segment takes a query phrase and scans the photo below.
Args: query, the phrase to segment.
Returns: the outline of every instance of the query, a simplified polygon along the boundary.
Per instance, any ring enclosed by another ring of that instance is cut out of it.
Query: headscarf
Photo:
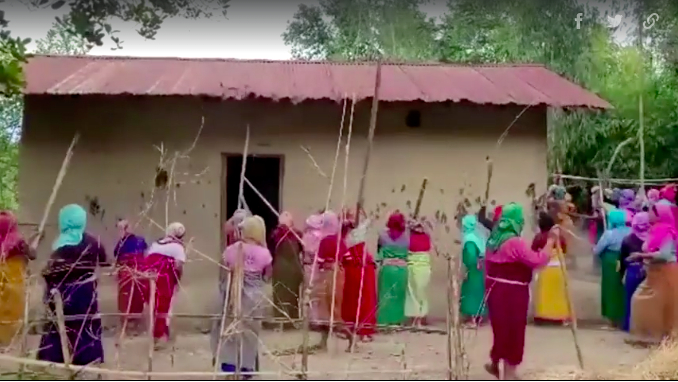
[[[493,223],[496,223],[500,218],[502,213],[503,207],[502,205],[499,205],[495,207],[493,214]]]
[[[487,247],[490,251],[496,251],[504,242],[513,237],[520,236],[525,223],[522,206],[516,203],[510,203],[503,208],[499,221],[495,224],[488,240]]]
[[[119,230],[119,236],[121,239],[124,238],[130,234],[130,225],[128,220],[126,219],[119,219],[116,225]]]
[[[649,218],[649,214],[646,212],[640,212],[635,214],[633,218],[631,227],[633,234],[640,239],[644,241],[648,238],[650,226]]]
[[[552,185],[551,187],[552,195],[555,200],[564,200],[566,196],[567,192],[567,190],[565,187],[557,185]]]
[[[486,246],[485,240],[478,234],[477,230],[478,220],[476,216],[472,214],[468,214],[462,218],[462,248],[469,242],[474,243],[477,247],[482,258],[485,254]]]
[[[322,238],[324,238],[327,236],[339,233],[342,227],[341,226],[342,224],[339,217],[335,212],[331,211],[325,211],[321,216],[322,225],[320,229]],[[344,221],[344,225],[347,223]]]
[[[56,250],[65,246],[73,246],[79,244],[83,239],[87,221],[87,213],[82,207],[76,204],[69,204],[61,209],[59,213],[58,220],[59,234],[52,246],[52,250]]]
[[[656,189],[649,189],[647,193],[647,198],[651,206],[652,205],[653,205],[657,202],[658,202],[661,197],[660,196],[660,191]]]
[[[393,240],[397,240],[405,231],[407,227],[406,226],[406,219],[404,215],[398,211],[396,211],[389,216],[386,226],[388,228],[387,232],[389,237]]]
[[[660,199],[664,199],[672,203],[676,203],[676,186],[673,184],[669,184],[665,186],[659,191],[660,193]]]
[[[244,209],[237,209],[233,214],[231,218],[229,219],[227,223],[229,223],[234,227],[236,227],[244,221],[244,219],[251,216],[250,212]]]
[[[671,205],[657,204],[652,208],[657,217],[657,221],[652,226],[649,231],[648,238],[645,242],[644,249],[650,252],[658,251],[665,243],[667,239],[675,241],[678,240],[678,232],[676,228],[675,220]]]
[[[290,212],[286,211],[283,211],[279,216],[278,222],[280,226],[285,226],[291,229],[294,225],[294,221],[293,216]]]
[[[245,218],[242,222],[240,226],[241,227],[242,237],[245,242],[248,242],[262,246],[266,247],[266,229],[264,220],[260,216],[256,215]]]
[[[165,237],[161,238],[158,242],[160,244],[168,244],[173,242],[183,244],[183,238],[186,232],[186,230],[183,224],[179,222],[173,222],[168,225],[165,232]]]
[[[619,201],[618,206],[619,204],[619,208],[626,209],[635,209],[633,205],[635,201],[635,191],[631,189],[625,189],[620,192]]]
[[[23,238],[18,229],[18,222],[14,214],[8,211],[0,211],[0,256],[4,256],[11,250],[15,249],[23,239]]]
[[[322,214],[315,214],[310,216],[306,219],[305,226],[305,230],[302,238],[304,249],[307,253],[314,255],[318,250],[320,242],[323,237],[323,227],[324,219]]]
[[[609,212],[608,217],[608,223],[609,229],[613,229],[617,228],[626,227],[626,222],[627,216],[626,211],[616,208]]]

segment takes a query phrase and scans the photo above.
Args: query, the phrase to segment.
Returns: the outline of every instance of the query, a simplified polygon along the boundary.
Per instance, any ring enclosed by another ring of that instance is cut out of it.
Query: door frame
[[[226,239],[223,230],[223,225],[229,217],[227,215],[227,176],[227,159],[234,157],[242,157],[244,153],[226,152],[221,152],[221,165],[220,190],[220,220],[219,224],[220,240],[220,247],[222,251],[225,247],[225,241]],[[279,204],[278,209],[279,207],[281,211],[284,204],[283,200],[283,196],[285,165],[285,154],[264,154],[248,153],[247,157],[274,158],[279,159],[279,188],[278,192]],[[238,174],[239,179],[240,174]]]

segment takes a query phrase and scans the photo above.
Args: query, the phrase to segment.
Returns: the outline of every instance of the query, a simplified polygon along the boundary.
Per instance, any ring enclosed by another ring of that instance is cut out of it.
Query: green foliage
[[[639,97],[643,98],[646,177],[678,177],[678,135],[674,133],[678,120],[678,10],[678,2],[670,0],[638,0],[640,8],[632,9],[627,1],[625,7],[612,1],[611,14],[622,11],[635,34],[630,39],[640,41],[637,24],[653,12],[662,16],[651,30],[643,31],[643,49],[629,43],[616,41],[597,10],[578,0],[509,0],[501,1],[479,0],[448,0],[446,14],[436,23],[426,18],[418,9],[424,2],[416,0],[403,0],[369,6],[363,1],[322,0],[318,7],[300,6],[283,37],[298,58],[360,59],[369,58],[379,53],[392,59],[415,60],[437,59],[446,62],[481,63],[530,62],[544,64],[556,72],[600,95],[613,105],[614,109],[604,112],[573,110],[553,111],[549,123],[549,167],[554,171],[594,177],[598,171],[605,170],[616,147],[630,137],[637,137],[639,129]],[[639,172],[640,161],[637,138],[621,150],[610,176],[636,178]],[[574,18],[579,13],[584,14],[580,29],[576,30]],[[398,33],[389,45],[389,27],[397,28]]]
[[[16,191],[18,172],[19,141],[21,130],[23,111],[23,103],[21,95],[17,94],[6,96],[0,96],[0,209],[15,209],[18,205]],[[90,49],[90,44],[85,40],[69,33],[65,27],[55,22],[44,39],[38,40],[36,52],[43,54],[54,54],[77,55],[86,54]]]
[[[187,0],[33,0],[26,4],[36,8],[68,9],[66,16],[56,19],[62,30],[84,39],[90,44],[101,46],[107,36],[119,47],[122,42],[117,35],[117,31],[112,28],[109,20],[116,19],[135,22],[139,26],[137,30],[140,35],[149,39],[153,39],[165,20],[170,17],[182,16],[190,18],[209,17],[216,11],[226,14],[230,0],[218,0],[207,2],[196,2]],[[13,36],[9,27],[9,21],[4,18],[4,12],[0,9],[0,94],[10,95],[19,94],[24,83],[22,65],[26,60],[26,46],[31,40]]]

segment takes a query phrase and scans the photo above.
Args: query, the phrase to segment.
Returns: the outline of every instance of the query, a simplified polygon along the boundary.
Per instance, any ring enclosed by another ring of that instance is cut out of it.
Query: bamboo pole
[[[242,337],[243,333],[242,326],[242,304],[243,282],[244,253],[243,255],[242,241],[238,245],[238,249],[235,270],[233,279],[233,284],[232,289],[234,293],[233,308],[235,319],[235,327],[238,328],[235,334],[235,342],[237,351],[236,355],[235,374],[235,379],[239,380],[241,376],[242,360],[242,350],[243,344]]]
[[[569,277],[560,241],[560,232],[556,238],[555,244],[560,268],[563,274],[563,281],[567,303],[571,317],[571,323],[570,328],[579,365],[581,369],[584,369],[584,362],[580,344],[579,346],[578,335],[577,319],[573,302],[572,295],[569,285]]]
[[[377,123],[379,100],[380,84],[381,86],[382,66],[381,61],[377,61],[375,80],[374,90],[371,109],[370,122],[367,141],[367,148],[360,180],[360,183],[356,208],[355,225],[358,226],[360,219],[360,211],[362,211],[364,200],[364,193],[367,173],[369,166],[373,145],[373,141]]]
[[[68,338],[67,333],[64,317],[64,305],[62,297],[58,290],[52,289],[50,292],[54,301],[57,325],[64,365],[70,366],[72,362],[70,347],[70,342]]]
[[[31,249],[36,250],[43,234],[49,215],[51,209],[56,199],[57,194],[63,182],[63,180],[67,172],[74,150],[74,148],[80,137],[80,133],[76,132],[67,151],[58,174],[42,216],[38,229],[38,233],[31,244]]]
[[[414,219],[418,218],[420,211],[425,192],[427,188],[428,180],[427,178],[424,178],[419,192],[413,216]]]
[[[157,295],[156,286],[156,277],[150,277],[148,281],[149,281],[150,296],[149,303],[148,329],[147,338],[148,344],[147,367],[147,373],[146,378],[151,381],[151,374],[153,370],[153,360],[155,347],[155,343],[154,334],[155,325],[156,293]]]

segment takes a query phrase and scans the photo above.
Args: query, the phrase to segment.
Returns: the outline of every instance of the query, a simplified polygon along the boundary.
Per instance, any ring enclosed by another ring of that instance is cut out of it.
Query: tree
[[[193,2],[189,0],[62,0],[31,0],[30,5],[38,9],[45,8],[59,9],[68,7],[67,15],[55,21],[68,32],[85,39],[88,43],[101,46],[105,37],[109,36],[118,47],[122,43],[111,26],[110,20],[115,18],[139,24],[138,33],[148,39],[153,39],[165,20],[170,17],[182,16],[190,18],[209,17],[217,10],[225,15],[231,0],[216,0],[212,2]],[[11,33],[8,20],[4,18],[4,12],[0,9],[0,93],[10,95],[19,93],[24,83],[22,66],[26,61],[26,45],[30,43],[30,39],[24,39]]]
[[[23,113],[23,101],[21,95],[14,94],[6,97],[0,96],[0,209],[13,209],[17,207],[16,189],[18,172],[18,153]],[[36,53],[45,54],[56,54],[79,55],[85,54],[90,50],[91,46],[87,41],[72,34],[62,25],[55,22],[52,27],[47,33],[46,37],[37,41],[37,48]]]
[[[392,60],[429,60],[435,57],[435,38],[436,28],[434,20],[430,19],[419,8],[426,0],[321,0],[317,6],[300,5],[282,36],[286,44],[290,46],[294,57],[301,59],[361,60],[381,58]]]

